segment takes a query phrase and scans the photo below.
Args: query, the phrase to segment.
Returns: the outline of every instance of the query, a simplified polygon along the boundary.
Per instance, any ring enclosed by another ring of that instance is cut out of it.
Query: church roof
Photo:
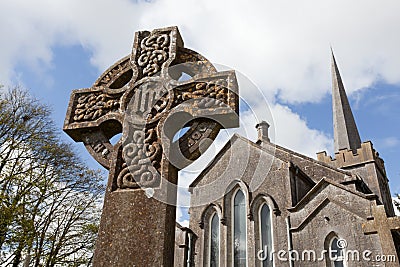
[[[350,180],[359,179],[355,175],[347,171],[342,170],[325,163],[306,156],[291,150],[275,144],[268,142],[259,142],[255,143],[244,137],[238,134],[234,134],[232,137],[217,154],[214,158],[204,169],[189,186],[189,191],[198,184],[207,173],[215,166],[218,161],[223,155],[229,151],[234,143],[239,141],[244,142],[249,146],[254,149],[258,149],[269,154],[282,161],[289,163],[293,160],[299,160],[310,163],[318,168],[322,168],[326,170],[330,174],[340,179],[344,182]],[[309,177],[317,183],[322,177],[318,178],[319,177]]]
[[[327,209],[323,209],[328,205],[335,205],[330,208],[333,209],[340,209],[342,213],[345,210],[358,217],[362,220],[370,216],[371,216],[369,208],[373,202],[380,205],[377,195],[373,194],[364,194],[356,191],[346,186],[324,177],[295,205],[297,206],[287,209],[291,214],[291,231],[301,231],[309,224],[311,220],[315,219],[317,214],[324,210],[322,213],[326,221],[331,219],[326,214]]]
[[[342,184],[336,182],[328,178],[324,177],[323,177],[295,206],[289,209],[289,211],[296,211],[307,205],[308,201],[320,192],[320,189],[329,184],[339,188],[356,195],[365,199],[378,199],[378,198],[375,194],[371,193],[372,194],[366,194],[353,190],[350,188]]]

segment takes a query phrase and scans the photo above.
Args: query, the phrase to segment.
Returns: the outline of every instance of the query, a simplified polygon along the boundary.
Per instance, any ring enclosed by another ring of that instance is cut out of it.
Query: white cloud
[[[391,150],[396,149],[399,145],[400,147],[400,140],[398,137],[390,136],[388,137],[387,137],[375,140],[376,146],[379,149],[387,149]]]
[[[269,100],[275,123],[271,128],[277,143],[311,156],[319,150],[331,149],[331,141],[326,134],[308,127],[305,121],[284,105],[276,103],[274,96],[278,96],[282,102],[295,102],[318,101],[330,90],[330,63],[329,44],[333,45],[348,93],[366,87],[378,79],[382,79],[390,83],[400,83],[398,68],[400,60],[400,37],[396,26],[400,24],[400,0],[381,0],[378,8],[375,0],[353,1],[340,0],[316,1],[309,0],[295,1],[226,1],[170,0],[151,1],[105,0],[60,0],[56,1],[44,0],[29,1],[23,0],[3,0],[0,4],[0,35],[2,39],[0,53],[0,83],[5,83],[18,77],[16,65],[21,64],[37,71],[39,75],[45,75],[46,69],[50,68],[53,56],[52,47],[59,45],[80,44],[92,52],[91,62],[102,71],[123,56],[130,53],[134,31],[174,25],[178,25],[187,47],[200,52],[211,60],[234,68],[249,76]],[[271,119],[269,115],[252,117],[250,113],[243,113],[241,134],[246,129],[251,140],[255,139],[255,123],[262,119]],[[260,115],[265,106],[244,87],[241,94]]]
[[[79,44],[93,51],[92,63],[103,70],[109,65],[130,52],[134,29],[137,27],[137,11],[134,5],[128,1],[107,1],[103,0],[93,1],[62,0],[58,1],[38,0],[40,1],[6,0],[0,3],[0,34],[2,38],[0,54],[1,61],[0,66],[0,80],[8,82],[15,75],[13,67],[19,63],[30,66],[33,71],[49,68],[53,56],[51,48],[55,45]]]
[[[266,91],[276,91],[279,87],[281,96],[284,100],[293,101],[317,100],[329,90],[329,44],[332,44],[336,52],[340,67],[345,71],[345,81],[350,91],[369,85],[378,75],[390,82],[398,82],[399,78],[396,71],[400,55],[397,49],[400,39],[394,26],[398,24],[400,20],[397,13],[400,3],[395,1],[380,1],[380,11],[376,13],[376,1],[371,1],[312,1],[257,1],[250,3],[243,1],[215,1],[211,2],[185,1],[184,5],[178,0],[156,1],[153,10],[142,17],[142,26],[150,25],[154,27],[167,24],[180,24],[187,44],[202,52],[214,61],[232,66],[249,75]]]
[[[189,225],[189,216],[187,212],[187,208],[179,207],[177,207],[176,212],[176,220],[180,225],[184,227],[188,227]]]
[[[400,139],[396,137],[388,137],[384,139],[382,143],[383,147],[387,147],[390,148],[398,146],[400,143]]]
[[[333,152],[333,141],[324,133],[315,129],[310,129],[307,125],[306,121],[302,119],[285,106],[279,105],[275,105],[272,112],[277,119],[275,120],[276,128],[276,143],[314,158],[316,157],[316,152],[324,151]]]
[[[49,65],[52,58],[51,46],[56,44],[77,43],[89,48],[93,51],[92,63],[103,70],[119,58],[129,53],[134,31],[140,29],[149,29],[170,25],[179,25],[187,45],[194,48],[216,62],[231,66],[247,74],[266,92],[278,93],[283,100],[293,102],[316,101],[329,91],[330,84],[329,69],[329,44],[333,45],[349,92],[369,85],[379,77],[393,84],[400,82],[397,69],[400,58],[400,37],[395,26],[400,23],[398,13],[400,2],[393,0],[384,0],[379,2],[379,12],[376,12],[376,1],[371,0],[361,1],[330,0],[326,1],[254,1],[250,3],[243,1],[214,1],[180,0],[138,1],[118,0],[114,1],[98,0],[94,1],[62,0],[55,1],[41,0],[36,1],[6,0],[0,3],[0,17],[2,42],[0,70],[2,80],[10,78],[16,62],[30,63],[33,67]]]

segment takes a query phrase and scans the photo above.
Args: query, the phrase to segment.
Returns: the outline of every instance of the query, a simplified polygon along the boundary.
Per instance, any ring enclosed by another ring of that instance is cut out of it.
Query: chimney
[[[268,130],[270,125],[265,121],[262,121],[256,125],[256,127],[258,134],[258,140],[256,141],[265,141],[270,142],[270,140],[268,136]]]

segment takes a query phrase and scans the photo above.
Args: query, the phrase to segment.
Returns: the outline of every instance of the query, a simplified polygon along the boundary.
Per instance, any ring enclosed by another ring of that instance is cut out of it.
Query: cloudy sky
[[[330,46],[333,47],[363,142],[370,139],[386,162],[392,193],[400,192],[400,167],[398,163],[400,143],[400,53],[399,16],[400,2],[396,0],[376,0],[276,1],[265,0],[243,1],[156,0],[152,1],[107,0],[1,0],[0,5],[0,34],[1,38],[0,61],[0,84],[8,85],[21,84],[29,89],[36,96],[53,107],[55,120],[61,129],[71,89],[89,87],[105,69],[122,57],[130,53],[134,31],[178,25],[186,46],[201,53],[213,62],[227,66],[240,72],[260,90],[267,100],[272,115],[276,143],[313,157],[317,151],[327,150],[332,154],[333,140],[331,107]],[[245,88],[240,91],[244,102],[249,104],[254,111],[266,109],[265,101],[257,101],[257,94]],[[249,118],[242,121],[241,133],[255,140],[254,122],[262,118]],[[220,136],[219,146],[229,138],[229,132]],[[85,151],[78,145],[83,157],[95,166]],[[194,174],[184,175],[186,185]]]

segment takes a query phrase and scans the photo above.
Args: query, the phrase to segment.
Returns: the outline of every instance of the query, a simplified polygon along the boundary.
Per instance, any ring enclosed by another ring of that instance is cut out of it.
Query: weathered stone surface
[[[190,227],[198,237],[195,246],[196,251],[195,266],[204,266],[207,262],[208,241],[207,236],[210,210],[217,211],[221,219],[220,228],[221,266],[232,266],[232,192],[239,187],[245,193],[248,213],[247,224],[247,234],[248,266],[261,266],[257,258],[257,252],[261,249],[259,235],[259,208],[261,203],[267,203],[272,210],[273,240],[273,247],[276,257],[279,250],[285,251],[287,259],[289,247],[301,253],[305,251],[315,251],[316,255],[313,260],[299,260],[293,261],[294,266],[326,266],[326,256],[322,261],[317,261],[324,249],[328,249],[327,241],[333,234],[346,240],[348,250],[358,250],[361,259],[363,252],[368,250],[372,252],[371,256],[382,255],[398,255],[384,249],[385,242],[394,242],[389,239],[381,240],[377,232],[372,231],[366,236],[363,226],[373,214],[370,208],[376,206],[382,208],[376,195],[360,191],[346,183],[358,179],[356,175],[339,169],[278,146],[273,150],[269,147],[274,145],[268,142],[260,143],[254,143],[242,137],[235,135],[216,158],[191,185]],[[293,201],[294,184],[290,181],[301,173],[316,182],[298,202]],[[273,162],[269,171],[265,171],[262,184],[254,190],[251,189],[257,163],[262,165],[269,157],[273,157]],[[210,202],[199,206],[198,197],[206,197],[200,189],[208,185],[212,185],[214,189],[209,192]],[[348,262],[347,266],[371,266],[371,262],[362,259]],[[289,261],[279,261],[275,258],[275,266],[290,266]],[[291,224],[288,230],[288,220]],[[377,221],[384,221],[381,217]],[[394,266],[398,266],[397,260]]]
[[[236,134],[210,164],[191,185],[190,230],[175,226],[175,212],[177,171],[197,159],[217,135],[221,127],[237,126],[238,101],[236,80],[233,72],[217,72],[211,63],[198,54],[183,47],[183,43],[176,26],[152,31],[136,33],[131,55],[120,60],[101,75],[91,88],[73,91],[64,128],[75,141],[82,142],[97,161],[110,171],[100,228],[94,259],[94,266],[173,266],[176,257],[175,266],[186,266],[190,262],[197,266],[208,266],[210,219],[215,214],[219,216],[220,246],[220,266],[232,266],[234,254],[233,219],[233,195],[239,188],[245,195],[247,266],[262,266],[256,255],[262,249],[260,235],[260,207],[265,204],[271,209],[273,252],[284,251],[285,260],[275,258],[274,266],[331,266],[333,262],[321,253],[329,248],[332,237],[340,238],[346,245],[345,252],[358,251],[360,258],[366,250],[371,252],[371,256],[395,256],[396,262],[382,263],[360,259],[347,262],[344,266],[399,266],[400,244],[399,219],[391,216],[394,214],[384,164],[370,142],[361,143],[335,60],[333,66],[335,127],[336,154],[334,160],[324,152],[318,154],[318,161],[271,143],[268,136],[267,123],[258,124],[259,138],[256,144]],[[300,255],[314,251],[313,259],[287,260],[292,249]],[[188,131],[176,141],[171,141],[174,135],[181,127],[188,127]],[[112,136],[122,132],[122,139],[113,146],[109,141]],[[192,77],[185,81],[178,80],[182,72]],[[179,237],[174,238],[176,230]]]
[[[90,89],[73,90],[63,130],[78,142],[83,142],[91,155],[103,166],[110,171],[99,233],[94,258],[94,266],[172,266],[174,258],[175,211],[176,197],[177,171],[196,160],[214,139],[222,127],[238,127],[238,101],[236,76],[233,71],[217,72],[213,65],[199,54],[183,47],[183,41],[176,26],[152,31],[136,32],[131,55],[120,60],[103,73]],[[183,127],[189,127],[188,131],[176,141],[173,140],[174,134]],[[121,140],[114,145],[110,144],[110,138],[122,132]],[[183,74],[191,76],[187,81],[180,81],[179,77]]]
[[[171,266],[174,259],[174,253],[175,207],[172,205],[168,205],[153,198],[148,198],[144,191],[133,191],[125,190],[106,193],[103,211],[93,264],[95,266]],[[172,194],[177,192],[170,192],[173,198]]]
[[[175,256],[174,254],[175,259],[174,266],[177,267],[183,267],[194,266],[194,249],[192,246],[196,241],[197,237],[189,228],[183,227],[177,223],[176,225],[175,238]]]
[[[373,219],[370,220],[362,224],[363,232],[368,235],[371,234],[378,234],[380,243],[381,243],[384,255],[396,255],[396,249],[395,244],[393,241],[393,237],[392,232],[397,231],[396,232],[400,231],[400,217],[392,217],[388,218],[385,210],[384,206],[373,206],[372,211]],[[398,260],[397,262],[388,262],[385,266],[389,267],[394,266],[392,267],[399,266]],[[399,246],[399,244],[396,245]]]
[[[317,154],[319,161],[324,162],[334,167],[349,171],[359,175],[363,180],[371,191],[376,194],[384,205],[388,216],[394,216],[394,211],[392,203],[392,199],[389,187],[389,181],[387,177],[383,160],[379,157],[379,153],[373,148],[372,142],[368,141],[362,143],[360,148],[356,150],[354,155],[354,151],[347,149],[343,149],[335,153],[335,158],[328,156],[326,152],[321,152]]]
[[[274,259],[274,266],[346,266],[350,267],[371,266],[399,266],[400,246],[400,222],[398,217],[394,217],[390,191],[383,161],[373,147],[371,142],[360,143],[358,133],[336,64],[333,58],[333,94],[335,121],[335,140],[339,145],[334,158],[328,157],[326,152],[318,153],[318,161],[290,150],[273,144],[268,138],[267,125],[263,123],[257,124],[259,135],[256,143],[235,134],[209,165],[195,180],[191,185],[190,227],[198,237],[195,246],[195,266],[210,266],[210,220],[216,213],[220,219],[220,250],[219,254],[220,266],[233,266],[235,245],[244,245],[247,250],[247,266],[264,266],[257,256],[261,249],[261,232],[260,207],[267,204],[271,211],[272,247]],[[241,189],[245,197],[246,219],[246,244],[241,243],[234,239],[233,197],[237,189]],[[339,241],[343,252],[344,265],[334,264],[335,257],[331,252],[333,239]]]
[[[348,100],[337,64],[332,50],[332,79],[333,84],[332,95],[333,117],[334,141],[335,153],[343,149],[349,149],[355,151],[361,147],[361,141],[351,108]]]

